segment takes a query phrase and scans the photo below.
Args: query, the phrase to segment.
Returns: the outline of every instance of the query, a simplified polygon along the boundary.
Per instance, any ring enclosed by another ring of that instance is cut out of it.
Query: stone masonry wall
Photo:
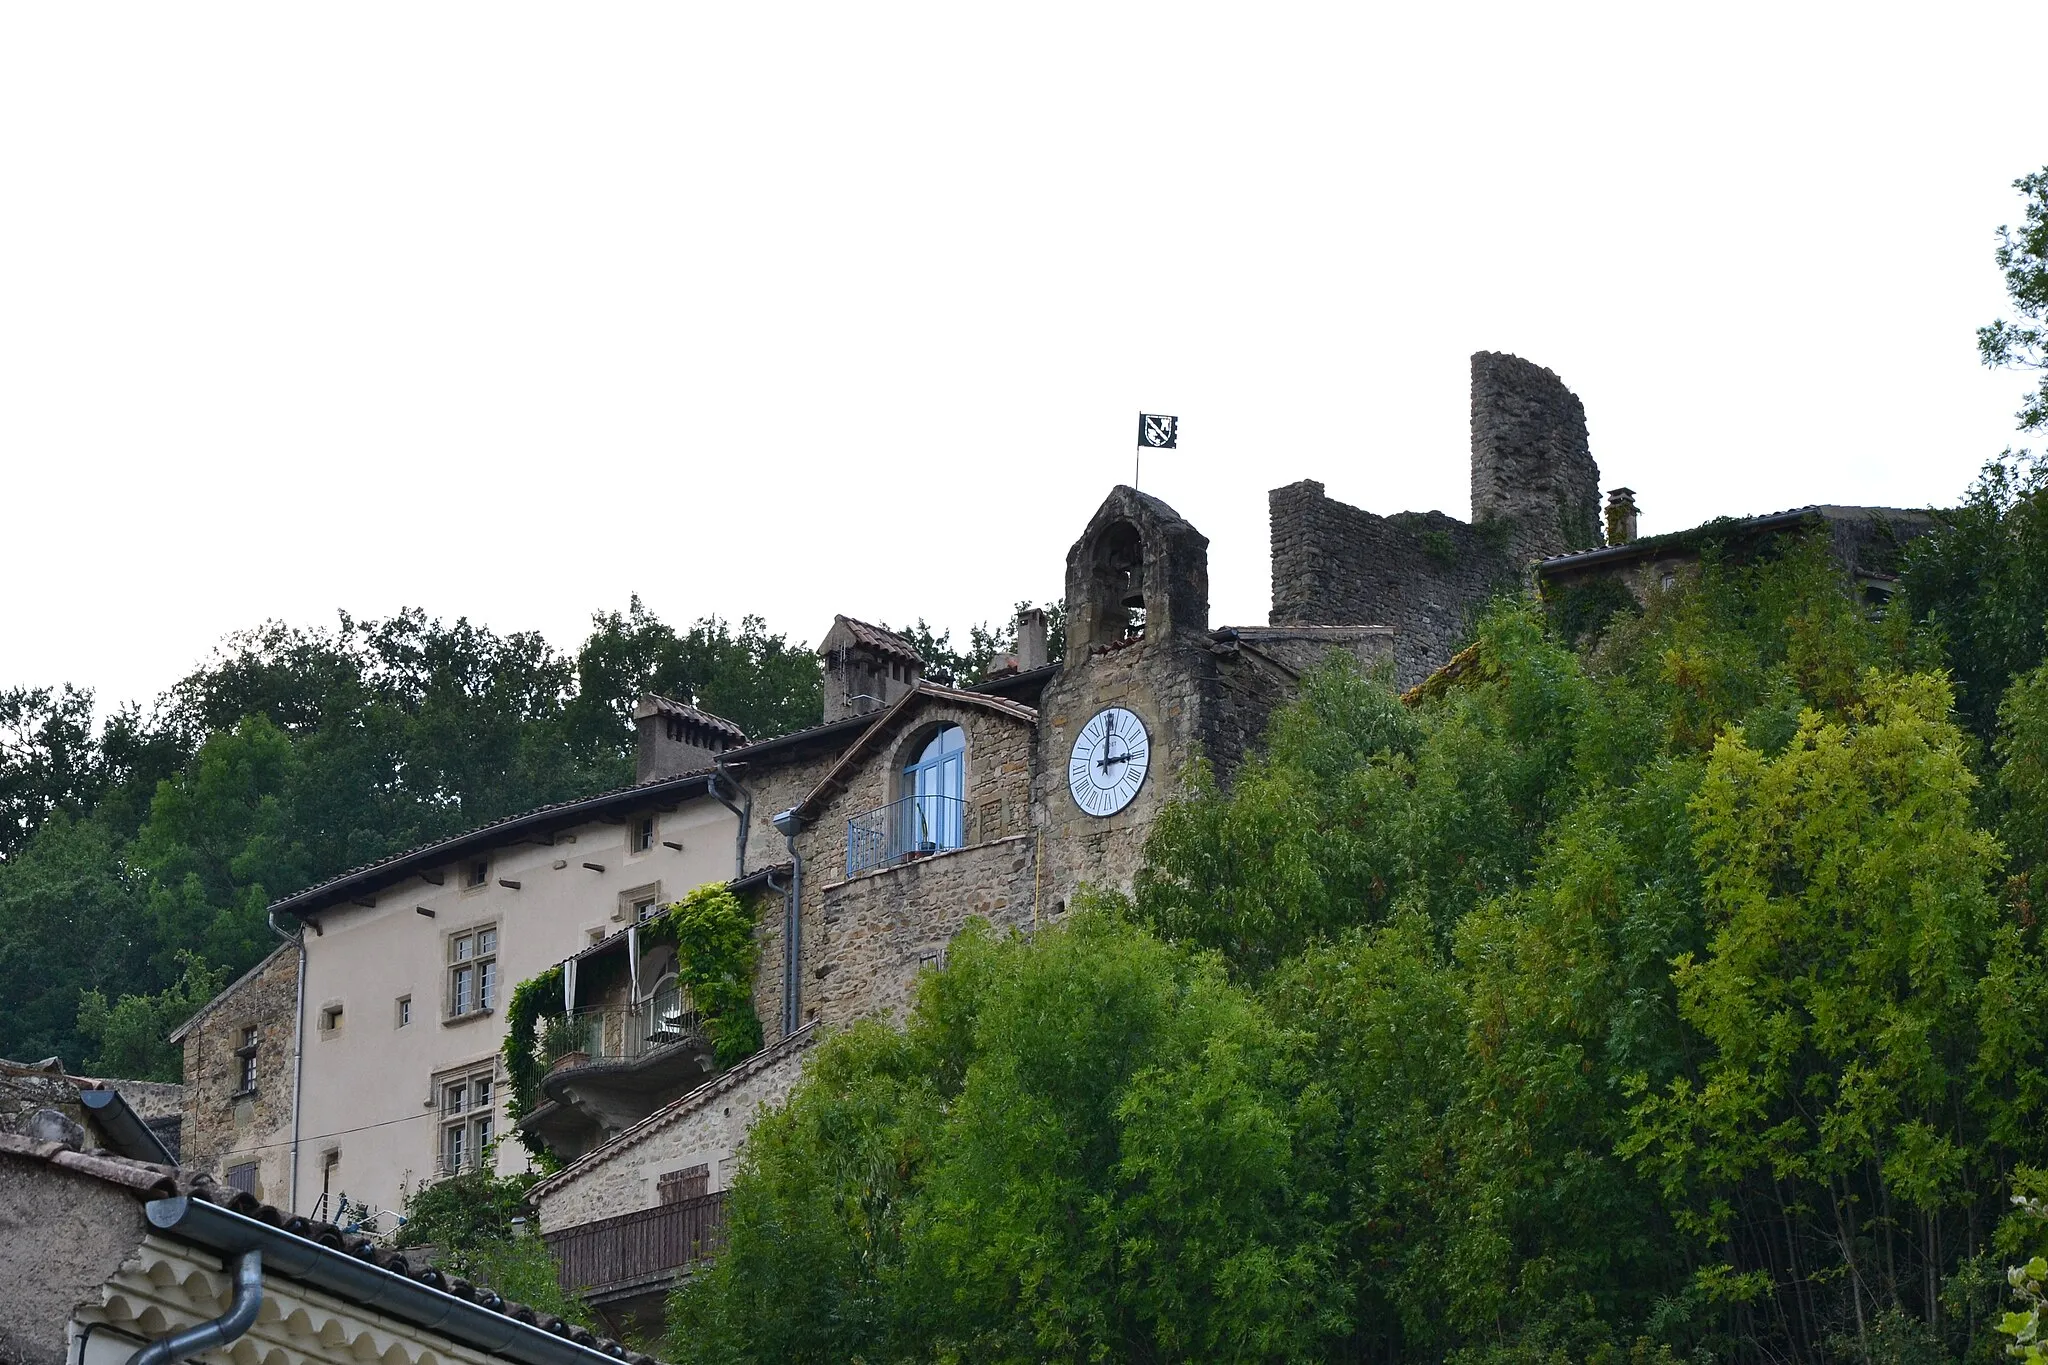
[[[289,1198],[294,1034],[298,961],[297,949],[286,944],[214,1001],[183,1038],[185,1085],[181,1164],[225,1178],[228,1169],[253,1161],[257,1166],[255,1193],[266,1201],[282,1203]],[[253,1092],[240,1092],[241,1058],[236,1055],[246,1026],[257,1028],[256,1085]]]
[[[1480,352],[1471,357],[1471,515],[1476,525],[1496,524],[1505,531],[1504,546],[1516,563],[1602,545],[1599,472],[1590,452],[1584,405],[1551,370],[1509,354]]]
[[[1473,620],[1497,594],[1519,590],[1522,572],[1497,531],[1479,528],[1434,511],[1383,517],[1328,498],[1321,483],[1307,479],[1269,493],[1272,542],[1272,625],[1379,625],[1393,627],[1397,686],[1411,686],[1448,659],[1467,640]]]
[[[876,1013],[900,1018],[909,1003],[917,976],[924,968],[942,964],[949,943],[971,918],[982,918],[999,930],[1030,927],[1033,916],[1032,836],[1021,834],[896,865],[822,888],[821,979],[814,987],[819,1021],[837,1027]]]
[[[830,975],[832,945],[824,926],[825,887],[845,881],[847,819],[876,809],[898,796],[894,786],[908,749],[940,724],[957,723],[966,731],[966,844],[971,845],[1028,829],[1032,728],[1019,718],[978,706],[933,699],[900,720],[896,731],[874,749],[834,796],[814,813],[798,841],[805,861],[802,896],[801,1015],[805,1021],[818,1016],[817,986]],[[782,1037],[784,955],[782,946],[783,908],[780,896],[763,899],[756,932],[760,949],[753,997],[768,1043]]]
[[[739,1150],[760,1109],[780,1106],[796,1083],[820,1032],[812,1027],[725,1072],[671,1106],[621,1134],[586,1163],[578,1163],[535,1187],[534,1200],[543,1230],[551,1232],[658,1205],[658,1183],[661,1175],[701,1164],[708,1168],[710,1193],[731,1187]]]

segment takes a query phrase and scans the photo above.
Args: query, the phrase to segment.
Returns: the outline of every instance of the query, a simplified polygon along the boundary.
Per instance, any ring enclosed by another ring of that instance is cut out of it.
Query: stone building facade
[[[170,1036],[182,1048],[184,1084],[182,1163],[217,1175],[225,1182],[267,1201],[286,1198],[290,1175],[299,956],[295,945],[283,944],[209,1003]]]

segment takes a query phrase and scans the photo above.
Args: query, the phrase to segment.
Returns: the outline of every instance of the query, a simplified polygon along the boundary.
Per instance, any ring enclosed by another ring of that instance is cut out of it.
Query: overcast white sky
[[[1978,367],[1973,330],[2002,311],[1992,229],[2021,215],[2012,179],[2048,161],[2032,68],[2048,19],[2039,2],[1996,6],[1346,6],[12,5],[0,10],[0,684],[77,681],[109,701],[153,696],[228,632],[273,617],[314,624],[411,605],[576,644],[591,612],[639,594],[667,619],[751,612],[814,642],[835,613],[959,626],[1059,592],[1063,553],[1111,484],[1129,479],[1136,410],[1180,414],[1183,449],[1147,459],[1143,482],[1210,535],[1214,622],[1263,622],[1268,599],[1266,489],[1307,476],[1361,507],[1467,512],[1467,355],[1507,349],[1554,368],[1585,401],[1604,482],[1638,489],[1646,533],[1819,500],[1907,505],[1949,502],[2008,443],[2027,377]]]

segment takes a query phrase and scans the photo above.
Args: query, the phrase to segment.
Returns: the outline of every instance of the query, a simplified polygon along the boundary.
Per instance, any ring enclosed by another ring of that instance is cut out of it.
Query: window
[[[448,938],[449,973],[448,1016],[458,1018],[494,1008],[497,976],[495,958],[498,933],[494,926],[485,926]]]
[[[466,863],[464,871],[464,887],[473,888],[484,886],[489,879],[489,862],[485,858]]]
[[[257,1026],[252,1025],[242,1028],[241,1042],[234,1054],[238,1060],[238,1082],[236,1094],[245,1095],[254,1093],[256,1089],[258,1032]]]
[[[655,818],[650,816],[641,818],[634,823],[631,839],[631,850],[636,853],[648,852],[654,846],[655,832]]]
[[[258,1167],[256,1163],[250,1162],[229,1167],[226,1172],[227,1183],[235,1190],[253,1195],[257,1195],[257,1179]]]
[[[899,854],[935,851],[964,845],[964,783],[965,735],[961,727],[949,724],[936,733],[904,768],[901,787],[902,805]]]
[[[698,1164],[686,1168],[662,1173],[657,1180],[658,1202],[665,1205],[703,1196],[708,1192],[709,1164]]]
[[[342,1003],[337,1002],[322,1006],[319,1017],[318,1026],[322,1033],[329,1034],[337,1032],[341,1026],[344,1015],[344,1009]]]
[[[399,997],[396,1002],[396,1028],[406,1028],[411,1022],[411,997],[407,995]]]
[[[658,898],[646,897],[634,901],[632,907],[634,920],[639,923],[644,923],[655,915],[659,908]]]
[[[438,1084],[439,1106],[439,1163],[442,1174],[455,1174],[463,1170],[479,1168],[495,1135],[495,1070],[489,1065],[475,1072],[442,1078]]]

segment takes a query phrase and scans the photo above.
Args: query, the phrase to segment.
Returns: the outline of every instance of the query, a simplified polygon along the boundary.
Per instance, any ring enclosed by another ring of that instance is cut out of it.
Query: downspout
[[[274,910],[266,914],[266,923],[273,933],[294,944],[297,952],[296,993],[293,1042],[294,1064],[291,1111],[292,1115],[292,1136],[290,1150],[290,1213],[298,1213],[300,1168],[301,1104],[303,1069],[303,1024],[307,966],[303,922],[295,934],[288,934],[278,926]]]
[[[158,1340],[140,1349],[130,1359],[127,1365],[163,1365],[228,1345],[243,1336],[255,1322],[262,1299],[262,1256],[259,1250],[251,1249],[240,1254],[234,1265],[234,1290],[229,1310],[220,1316]]]
[[[707,786],[708,792],[738,818],[738,829],[736,837],[734,879],[738,880],[746,876],[746,855],[753,800],[751,792],[735,779],[721,755],[714,758],[714,772]],[[743,805],[737,805],[720,791],[719,785],[722,780],[743,800]]]
[[[789,1038],[801,1025],[800,992],[801,953],[800,948],[801,923],[800,918],[803,863],[795,838],[802,828],[801,818],[794,807],[773,817],[774,827],[784,835],[792,863],[792,874],[786,890],[785,919],[783,934],[785,946],[783,1038]]]

